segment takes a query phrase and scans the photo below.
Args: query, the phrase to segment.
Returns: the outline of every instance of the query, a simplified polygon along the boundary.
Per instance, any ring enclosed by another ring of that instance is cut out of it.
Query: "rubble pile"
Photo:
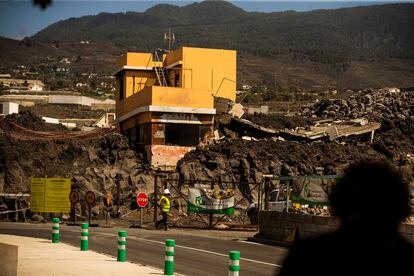
[[[403,121],[408,119],[412,121],[414,120],[414,91],[391,92],[386,89],[373,90],[369,89],[367,90],[359,91],[350,96],[347,100],[343,99],[331,99],[327,98],[319,100],[304,106],[299,113],[301,116],[317,118],[318,117],[326,118],[353,119],[364,117],[374,120],[379,120],[384,119],[393,120],[397,119]]]
[[[250,184],[263,182],[263,175],[268,174],[283,176],[325,175],[341,173],[349,164],[367,158],[387,160],[404,168],[408,179],[414,180],[414,91],[391,92],[387,90],[364,90],[352,95],[347,99],[323,99],[304,106],[297,116],[266,115],[262,114],[246,115],[242,118],[221,120],[217,130],[218,138],[199,145],[196,149],[188,153],[178,162],[176,170],[169,177],[176,179],[182,186],[177,189],[185,188],[182,184],[192,180],[213,180],[217,183],[234,183],[238,188],[237,193],[246,199],[247,206],[258,201]],[[99,202],[93,210],[94,216],[99,216],[104,208],[102,198],[109,192],[116,194],[118,181],[120,185],[121,214],[127,213],[131,200],[131,194],[140,191],[152,193],[154,178],[154,174],[144,160],[144,155],[130,146],[126,137],[116,133],[97,133],[96,137],[55,139],[47,140],[24,140],[12,135],[7,126],[10,122],[35,131],[66,131],[61,125],[49,125],[28,111],[21,114],[9,116],[0,121],[0,193],[29,192],[30,177],[68,177],[72,179],[72,188],[80,191],[82,196],[89,190],[96,192]],[[340,139],[308,140],[289,139],[290,136],[281,136],[288,129],[304,128],[307,132],[311,125],[322,119],[331,119],[332,123],[339,120],[348,120],[365,118],[378,125],[372,140],[365,137],[347,136]],[[308,209],[299,211],[320,215],[328,215],[329,212],[323,209]],[[201,223],[190,216],[178,221],[184,225]],[[186,204],[180,200],[177,217],[185,212],[182,208]],[[84,216],[87,212],[87,206],[83,201],[79,211]]]
[[[222,139],[204,147],[199,147],[185,156],[178,164],[177,170],[182,179],[217,179],[239,183],[240,190],[251,202],[253,198],[248,187],[243,187],[245,182],[260,182],[264,174],[274,174],[282,176],[294,176],[322,174],[335,174],[339,173],[350,164],[360,160],[369,158],[386,160],[400,167],[414,189],[414,91],[391,92],[387,90],[364,90],[350,96],[348,100],[338,99],[323,99],[310,104],[304,107],[297,116],[290,117],[272,116],[261,114],[250,115],[243,117],[259,125],[279,130],[279,135],[284,131],[280,129],[294,129],[300,127],[307,129],[311,123],[325,119],[349,121],[354,119],[363,120],[367,119],[375,124],[380,123],[381,127],[375,130],[374,140],[369,140],[369,135],[361,136],[351,136],[332,141],[326,140],[310,141],[294,140],[289,138],[281,139],[276,132],[272,138],[244,139]]]
[[[153,187],[153,178],[149,171],[148,166],[145,162],[143,154],[136,152],[131,148],[126,137],[116,133],[110,133],[89,139],[34,140],[19,140],[8,135],[7,130],[0,131],[0,193],[30,193],[30,177],[67,177],[72,179],[72,188],[81,192],[82,198],[88,190],[96,192],[98,203],[92,212],[98,216],[104,207],[101,198],[106,196],[106,192],[110,192],[115,196],[117,188],[116,182],[119,178],[121,194],[120,201],[128,209],[131,190],[135,188],[141,191],[149,191],[149,187]],[[57,126],[48,124],[29,112],[12,116],[0,121],[0,125],[4,126],[6,120],[20,123],[29,122],[33,117],[33,122],[24,124],[38,129],[49,130],[53,129]],[[82,203],[82,214],[86,215],[86,205]]]
[[[54,124],[46,123],[42,118],[27,110],[23,110],[18,113],[14,113],[7,116],[1,122],[0,126],[2,129],[7,131],[7,127],[8,127],[10,123],[14,123],[22,127],[36,131],[67,131],[67,128],[61,124]]]
[[[183,180],[200,179],[218,179],[225,182],[234,182],[240,185],[240,190],[246,198],[252,199],[247,187],[243,187],[243,182],[251,182],[258,183],[262,181],[263,174],[273,174],[285,176],[306,175],[319,174],[321,167],[324,174],[335,174],[351,163],[366,158],[385,159],[384,155],[378,152],[372,147],[357,143],[326,143],[322,142],[312,143],[289,141],[280,141],[274,138],[248,141],[241,139],[227,139],[203,148],[199,147],[185,155],[178,163],[177,170]]]
[[[408,90],[397,92],[391,92],[387,89],[357,91],[346,100],[340,99],[323,99],[309,104],[303,107],[299,114],[304,117],[319,118],[348,119],[352,119],[364,117],[370,119],[370,121],[376,121],[382,124],[380,132],[378,132],[378,138],[384,142],[385,146],[390,147],[404,155],[414,153],[414,91]]]

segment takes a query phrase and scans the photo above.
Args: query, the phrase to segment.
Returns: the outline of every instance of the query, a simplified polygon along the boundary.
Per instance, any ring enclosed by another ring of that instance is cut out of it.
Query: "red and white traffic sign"
[[[148,197],[146,193],[140,192],[137,196],[137,202],[138,206],[142,208],[147,206],[148,204]]]

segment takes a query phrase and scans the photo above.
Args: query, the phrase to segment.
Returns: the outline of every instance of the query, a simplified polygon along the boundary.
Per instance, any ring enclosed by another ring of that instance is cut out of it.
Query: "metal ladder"
[[[160,86],[168,86],[167,77],[166,79],[165,72],[165,68],[161,66],[156,65],[154,68],[157,78],[158,82]],[[157,49],[154,53],[155,60],[157,63],[162,61],[159,58],[157,51]]]

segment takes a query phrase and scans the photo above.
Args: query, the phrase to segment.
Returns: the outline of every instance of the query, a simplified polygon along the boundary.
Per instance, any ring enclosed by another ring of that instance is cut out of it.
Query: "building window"
[[[121,102],[124,98],[124,81],[123,76],[119,77],[118,76],[117,80],[119,84],[119,99]]]
[[[180,75],[179,74],[175,74],[174,86],[176,87],[180,87]]]
[[[193,146],[198,145],[199,141],[200,134],[199,129],[199,125],[183,124],[165,124],[165,144],[168,145],[189,146]]]

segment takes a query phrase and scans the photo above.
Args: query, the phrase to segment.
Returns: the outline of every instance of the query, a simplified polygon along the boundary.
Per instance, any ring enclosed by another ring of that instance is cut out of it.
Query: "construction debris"
[[[345,121],[339,120],[334,121],[332,120],[328,120],[316,122],[313,126],[303,127],[298,127],[292,130],[286,129],[278,131],[282,137],[301,138],[311,140],[324,139],[326,138],[330,141],[343,137],[346,137],[354,135],[360,135],[370,133],[370,142],[372,143],[374,136],[374,131],[380,128],[382,126],[378,123],[374,122],[368,123],[368,120],[364,118],[358,119]]]

